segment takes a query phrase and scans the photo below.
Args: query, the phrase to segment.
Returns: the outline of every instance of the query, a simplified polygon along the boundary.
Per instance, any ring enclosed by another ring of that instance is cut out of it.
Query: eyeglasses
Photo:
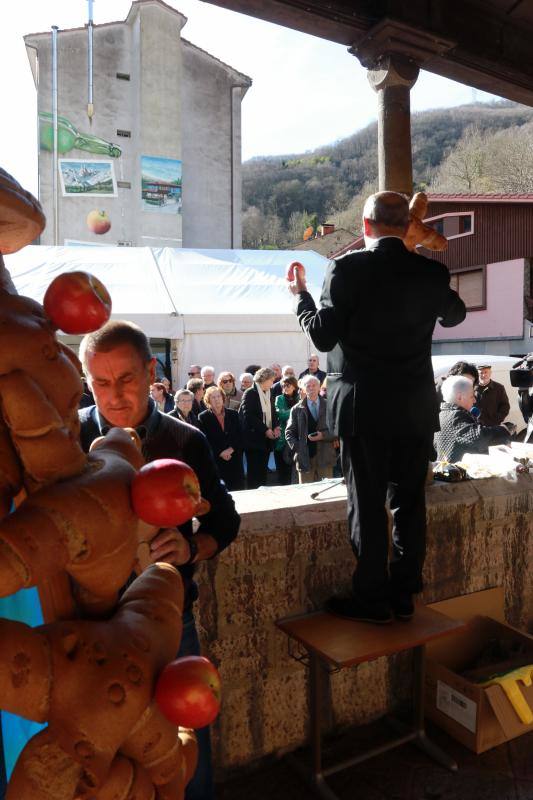
[[[230,378],[228,379],[221,379],[221,383],[225,384],[229,383],[233,383],[234,381],[234,380]]]
[[[194,377],[200,374],[197,372],[188,372],[188,376],[190,377]]]

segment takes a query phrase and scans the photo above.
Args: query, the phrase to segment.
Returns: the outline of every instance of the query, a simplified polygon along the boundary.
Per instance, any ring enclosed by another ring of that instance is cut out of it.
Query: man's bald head
[[[400,193],[388,191],[382,191],[369,196],[365,203],[363,211],[363,219],[365,227],[365,234],[375,238],[386,234],[404,236],[409,223],[409,206],[407,198]]]

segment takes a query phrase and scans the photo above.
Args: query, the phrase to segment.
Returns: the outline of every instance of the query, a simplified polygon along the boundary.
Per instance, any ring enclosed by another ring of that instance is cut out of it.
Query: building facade
[[[52,36],[50,32],[26,35],[25,42],[38,94],[39,131],[39,194],[48,222],[41,244],[75,244],[220,248],[241,247],[241,102],[252,80],[181,37],[187,18],[160,0],[134,0],[126,20],[93,27],[93,116],[88,109],[88,28],[58,31],[57,41],[58,172],[56,201],[53,193]]]
[[[519,355],[533,350],[533,295],[532,276],[533,254],[533,194],[515,195],[429,195],[428,209],[425,221],[448,238],[448,249],[444,252],[430,255],[446,264],[450,270],[452,287],[458,291],[467,306],[467,316],[463,323],[451,329],[442,328],[438,323],[435,329],[433,350],[434,354],[460,353],[481,353],[507,355]]]

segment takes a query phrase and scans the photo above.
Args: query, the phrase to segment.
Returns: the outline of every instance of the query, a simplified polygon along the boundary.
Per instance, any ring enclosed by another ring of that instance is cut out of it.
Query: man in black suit
[[[393,192],[380,192],[368,198],[363,215],[366,250],[350,253],[328,265],[319,310],[306,288],[304,268],[296,267],[290,289],[296,295],[295,308],[301,326],[318,350],[328,352],[328,428],[340,437],[343,472],[348,492],[348,517],[352,547],[357,560],[350,597],[331,597],[325,608],[334,614],[381,624],[392,620],[392,610],[398,618],[409,619],[414,613],[413,595],[422,590],[422,570],[425,554],[425,482],[433,432],[438,429],[438,415],[431,358],[431,339],[436,319],[449,328],[465,319],[465,305],[449,285],[449,272],[443,264],[407,250],[403,241],[409,222],[408,202],[404,196]],[[393,521],[393,554],[388,564],[388,525],[385,505],[388,491]]]

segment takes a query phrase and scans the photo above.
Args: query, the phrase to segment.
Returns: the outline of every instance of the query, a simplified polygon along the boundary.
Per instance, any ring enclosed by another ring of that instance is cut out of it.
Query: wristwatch
[[[190,556],[186,563],[187,564],[192,564],[195,560],[198,554],[198,543],[196,537],[194,535],[187,539],[190,550]]]

